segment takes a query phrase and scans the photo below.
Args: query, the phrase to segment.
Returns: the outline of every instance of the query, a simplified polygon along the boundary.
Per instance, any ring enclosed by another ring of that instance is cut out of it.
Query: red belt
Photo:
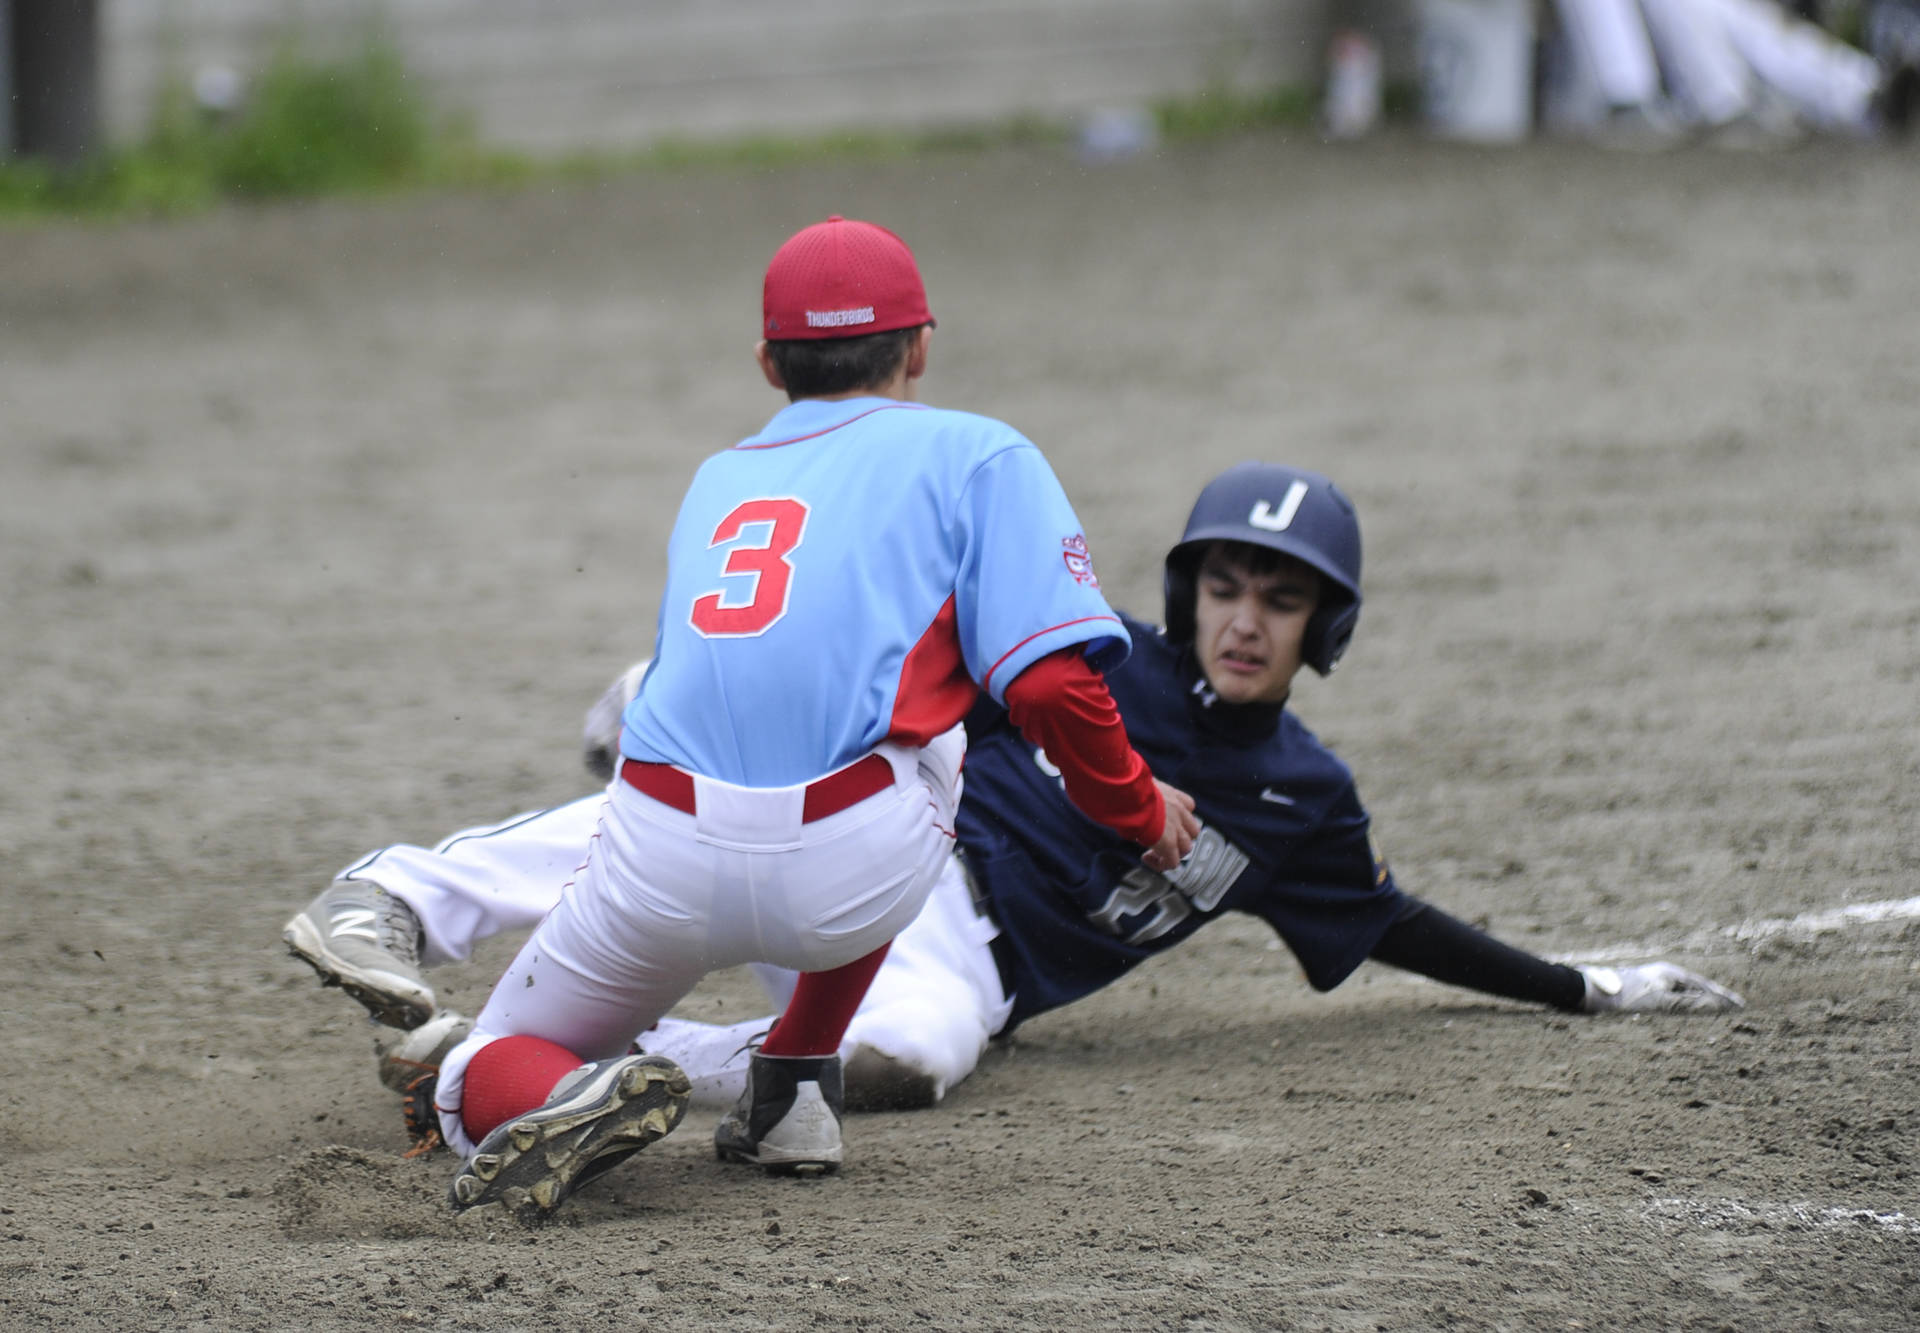
[[[871,754],[806,786],[801,821],[812,822],[840,812],[894,784],[893,766],[880,754]],[[660,802],[688,814],[696,814],[694,776],[672,765],[627,759],[620,768],[621,777],[628,785]]]

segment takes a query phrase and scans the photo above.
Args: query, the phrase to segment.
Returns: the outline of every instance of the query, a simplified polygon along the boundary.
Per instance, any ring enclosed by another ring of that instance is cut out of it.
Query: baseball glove
[[[404,1156],[409,1159],[427,1155],[444,1145],[434,1100],[437,1083],[437,1070],[422,1073],[402,1091],[401,1105],[405,1129],[411,1144]]]

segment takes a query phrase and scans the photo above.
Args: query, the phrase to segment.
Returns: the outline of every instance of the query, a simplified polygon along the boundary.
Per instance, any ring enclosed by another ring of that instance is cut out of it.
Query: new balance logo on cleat
[[[378,935],[375,926],[379,914],[370,908],[345,907],[334,910],[330,919],[330,937],[335,938],[362,938],[370,943],[377,943]]]
[[[282,936],[292,954],[312,967],[326,986],[338,986],[363,1005],[378,1022],[406,1030],[423,1024],[435,1013],[435,995],[418,970],[422,934],[419,920],[405,903],[370,881],[340,880],[331,885],[283,927]]]
[[[747,1086],[736,1106],[724,1116],[715,1132],[716,1156],[721,1160],[758,1165],[774,1174],[825,1174],[838,1170],[842,1157],[843,1074],[840,1057],[778,1057],[755,1053],[750,1060]]]

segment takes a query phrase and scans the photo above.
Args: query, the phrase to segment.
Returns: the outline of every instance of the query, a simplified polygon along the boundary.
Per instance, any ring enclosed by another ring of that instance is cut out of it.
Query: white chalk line
[[[1705,1200],[1665,1198],[1652,1201],[1642,1211],[1643,1218],[1683,1222],[1718,1231],[1745,1230],[1757,1227],[1788,1228],[1806,1231],[1865,1228],[1892,1235],[1920,1235],[1920,1221],[1898,1210],[1835,1206],[1820,1207],[1808,1202],[1767,1202],[1750,1204],[1730,1199]],[[1610,962],[1668,952],[1708,952],[1729,942],[1746,945],[1777,937],[1809,938],[1862,926],[1920,918],[1920,896],[1810,912],[1787,918],[1761,918],[1695,932],[1672,944],[1644,943],[1614,946],[1577,955],[1580,960]]]
[[[1810,938],[1862,926],[1920,918],[1920,896],[1803,913],[1789,918],[1756,918],[1726,926],[1705,928],[1672,942],[1643,941],[1551,956],[1562,962],[1622,962],[1674,953],[1711,953],[1730,942],[1745,945],[1777,937]],[[1716,1231],[1749,1230],[1760,1227],[1814,1231],[1865,1227],[1885,1235],[1920,1235],[1920,1220],[1898,1210],[1816,1205],[1810,1202],[1764,1202],[1751,1204],[1731,1199],[1662,1198],[1649,1202],[1640,1213],[1645,1220],[1687,1223]]]
[[[1806,913],[1789,918],[1750,919],[1732,925],[1706,928],[1672,941],[1644,941],[1615,944],[1549,956],[1553,961],[1607,963],[1641,960],[1673,953],[1713,953],[1730,943],[1744,945],[1779,937],[1808,939],[1861,926],[1920,918],[1920,896],[1860,904]]]
[[[1845,1207],[1819,1207],[1809,1202],[1745,1203],[1730,1199],[1709,1199],[1664,1198],[1653,1200],[1642,1209],[1642,1219],[1687,1223],[1718,1231],[1750,1230],[1756,1227],[1825,1230],[1863,1227],[1892,1235],[1920,1235],[1920,1221],[1897,1210]]]

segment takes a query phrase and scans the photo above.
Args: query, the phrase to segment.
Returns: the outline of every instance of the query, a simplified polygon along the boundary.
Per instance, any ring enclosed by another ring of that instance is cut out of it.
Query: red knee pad
[[[470,1061],[465,1072],[461,1119],[468,1136],[476,1143],[497,1126],[542,1104],[562,1077],[586,1062],[558,1044],[534,1036],[514,1035],[500,1038],[481,1048]]]

